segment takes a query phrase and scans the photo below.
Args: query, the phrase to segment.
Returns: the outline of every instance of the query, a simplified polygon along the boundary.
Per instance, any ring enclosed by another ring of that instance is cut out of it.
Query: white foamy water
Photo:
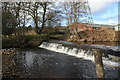
[[[84,50],[79,48],[66,46],[63,45],[58,43],[48,42],[43,42],[39,47],[49,50],[61,53],[66,54],[71,56],[75,56],[76,57],[85,59],[90,60],[94,62],[94,57],[91,50],[90,49],[88,50]],[[120,64],[116,63],[118,62],[113,62],[109,60],[105,59],[107,60],[103,60],[104,65],[109,65],[116,66],[120,66]]]
[[[116,51],[120,51],[120,46],[112,46],[100,45],[89,45],[97,48],[106,49],[110,49]]]
[[[91,44],[93,45],[87,44],[81,44],[79,45],[84,45],[85,46],[98,48],[105,49],[110,49],[114,51],[120,51],[120,46],[111,46],[105,45],[101,45]],[[74,45],[76,45],[74,43],[66,41],[57,41],[65,44]]]

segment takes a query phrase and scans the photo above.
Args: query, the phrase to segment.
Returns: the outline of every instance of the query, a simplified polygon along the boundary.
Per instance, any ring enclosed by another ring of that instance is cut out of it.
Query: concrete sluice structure
[[[64,41],[51,40],[47,42],[44,42],[38,47],[53,51],[66,54],[80,58],[82,58],[93,61],[94,63],[94,57],[92,51],[92,49],[99,49],[101,50],[101,54],[103,54],[102,58],[103,60],[104,65],[119,66],[120,66],[119,61],[120,63],[120,52],[119,48],[115,47],[117,48],[108,46],[104,47],[106,46],[95,45],[79,44],[74,43],[70,42]]]

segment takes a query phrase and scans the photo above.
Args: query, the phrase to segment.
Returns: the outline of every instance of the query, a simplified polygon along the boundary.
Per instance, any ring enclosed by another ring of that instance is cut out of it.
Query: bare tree
[[[45,27],[45,23],[48,22],[49,24],[53,24],[56,23],[57,25],[57,21],[60,21],[60,17],[58,20],[59,15],[57,15],[61,12],[57,10],[55,10],[55,7],[53,2],[52,2],[44,2],[40,4],[43,10],[41,21],[42,25],[41,26],[40,32],[42,32],[43,28]]]
[[[59,25],[61,22],[61,11],[57,10],[53,10],[51,11],[46,14],[47,22],[47,26],[53,27]]]
[[[76,23],[81,22],[80,19],[82,18],[81,15],[82,14],[81,9],[84,9],[82,7],[84,6],[82,4],[84,3],[80,2],[65,2],[61,4],[63,5],[62,10],[63,8],[62,12],[63,10],[62,14],[66,15],[63,17],[67,20],[67,24],[69,29],[72,36],[78,36],[80,39],[80,36],[78,32],[78,26],[77,25],[71,26],[72,23]],[[74,31],[73,28],[72,27],[74,27]]]
[[[45,25],[45,22],[49,19],[46,18],[46,14],[49,10],[49,5],[52,3],[48,2],[28,2],[27,5],[26,11],[28,11],[28,13],[32,18],[35,24],[36,31],[38,34],[41,33]],[[40,26],[41,23],[41,28],[39,28]]]
[[[41,5],[43,9],[42,20],[42,25],[40,31],[41,33],[43,29],[46,21],[48,19],[45,19],[47,9],[48,3],[49,2],[44,2],[39,5]]]
[[[22,8],[22,2],[12,2],[14,3],[11,2],[10,8],[11,14],[12,12],[17,20],[17,27],[20,27],[20,23],[21,21],[20,16],[20,12]]]
[[[31,2],[27,2],[26,4],[26,8],[24,9],[28,12],[28,16],[29,14],[32,18],[35,24],[36,32],[39,33],[39,28],[38,23],[39,19],[38,21],[39,13],[39,11],[38,10],[40,6],[39,2],[33,2],[35,3]]]

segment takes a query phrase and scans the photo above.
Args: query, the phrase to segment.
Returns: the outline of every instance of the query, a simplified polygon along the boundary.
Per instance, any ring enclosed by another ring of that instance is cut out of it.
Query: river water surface
[[[79,58],[65,54],[63,54],[56,52],[40,48],[30,48],[11,54],[3,54],[3,66],[3,78],[9,77],[10,78],[18,77],[21,78],[96,78],[95,65],[95,63],[89,60],[86,60],[82,58]],[[106,78],[120,78],[120,74],[118,74],[119,67],[104,67],[105,69]]]

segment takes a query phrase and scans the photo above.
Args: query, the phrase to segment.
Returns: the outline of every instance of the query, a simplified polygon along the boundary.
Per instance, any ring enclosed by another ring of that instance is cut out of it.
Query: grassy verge
[[[63,40],[67,37],[64,37],[67,35],[63,34],[63,35],[58,34],[56,35],[50,35],[50,39],[55,39],[59,40]]]
[[[17,36],[19,35],[15,36],[16,35],[11,36],[12,39],[8,38],[10,37],[4,36],[2,38],[2,48],[6,48],[15,47],[34,47],[39,46],[42,41],[47,40],[49,39],[48,35],[44,34],[39,34],[41,35],[29,35],[19,36],[21,35]]]
[[[12,39],[11,39],[7,36],[2,36],[2,48],[6,48],[17,47],[38,47],[42,42],[47,40],[52,39],[64,40],[65,36],[65,34],[54,34],[50,35],[46,34],[39,34],[35,35],[29,35],[19,36],[21,35],[17,36],[19,35],[15,36],[16,35],[11,36]]]

